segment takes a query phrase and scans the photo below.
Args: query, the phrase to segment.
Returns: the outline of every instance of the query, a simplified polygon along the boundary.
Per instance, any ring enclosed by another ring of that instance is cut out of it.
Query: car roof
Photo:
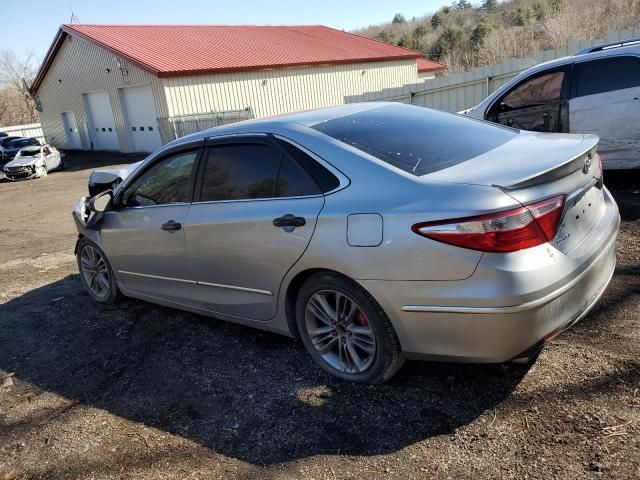
[[[336,118],[364,111],[398,104],[394,102],[366,102],[364,103],[356,103],[286,114],[259,119],[247,120],[227,125],[216,127],[182,137],[166,145],[168,147],[216,136],[267,132],[274,133],[295,125],[310,126]]]
[[[524,71],[518,77],[526,73],[527,74],[545,70],[552,68],[593,59],[607,58],[628,55],[640,55],[640,44],[631,44],[613,48],[606,48],[601,50],[589,51],[600,47],[594,47],[590,49],[582,50],[572,55],[549,61],[539,64]],[[616,44],[621,44],[624,42],[619,42]]]
[[[41,146],[28,146],[23,148],[20,150],[28,151],[32,151],[39,150],[43,147]]]
[[[478,106],[491,103],[496,96],[500,95],[508,88],[519,82],[524,78],[532,74],[542,72],[574,63],[578,63],[589,60],[609,58],[628,55],[633,55],[640,56],[640,43],[635,43],[625,44],[625,42],[634,42],[638,39],[633,39],[629,40],[623,40],[610,44],[604,44],[581,50],[572,55],[544,62],[525,70],[498,88],[482,101]]]

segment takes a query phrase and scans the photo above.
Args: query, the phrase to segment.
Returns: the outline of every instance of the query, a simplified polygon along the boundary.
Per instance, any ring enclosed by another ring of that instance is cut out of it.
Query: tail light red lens
[[[565,201],[565,195],[560,195],[549,199],[522,207],[492,214],[443,221],[419,223],[412,226],[412,230],[419,235],[444,243],[470,249],[488,252],[511,252],[533,247],[550,241],[555,237],[562,214]]]

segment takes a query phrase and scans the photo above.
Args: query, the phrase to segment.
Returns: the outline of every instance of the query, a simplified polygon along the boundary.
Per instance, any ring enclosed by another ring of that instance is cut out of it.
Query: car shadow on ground
[[[115,415],[188,438],[220,453],[258,465],[273,464],[321,454],[372,455],[393,452],[435,435],[453,434],[457,428],[467,424],[508,397],[529,370],[522,366],[463,365],[409,362],[390,383],[382,386],[351,384],[334,379],[315,366],[299,342],[288,338],[130,299],[113,307],[99,306],[84,293],[76,274],[16,298],[0,306],[0,369],[15,372],[18,379],[71,400],[104,409]],[[17,424],[3,427],[8,432],[22,428]],[[43,412],[42,424],[56,412]],[[39,422],[29,421],[29,429]]]

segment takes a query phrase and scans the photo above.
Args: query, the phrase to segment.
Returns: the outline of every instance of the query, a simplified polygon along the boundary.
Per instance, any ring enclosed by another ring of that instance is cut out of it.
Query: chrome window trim
[[[134,210],[147,209],[151,208],[153,209],[166,207],[185,206],[189,206],[192,204],[188,202],[178,202],[174,203],[162,204],[156,205],[140,206],[136,206],[122,207],[116,210],[110,210],[104,213],[118,212],[122,212]]]

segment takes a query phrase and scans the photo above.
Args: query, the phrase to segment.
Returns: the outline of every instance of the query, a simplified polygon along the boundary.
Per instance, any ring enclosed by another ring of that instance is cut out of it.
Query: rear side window
[[[280,159],[280,152],[266,145],[258,144],[238,144],[213,147],[209,149],[203,174],[200,201],[235,200],[257,198],[272,198],[274,194]]]
[[[286,197],[299,196],[316,195],[321,193],[320,189],[317,184],[313,181],[307,172],[295,162],[292,158],[287,155],[282,155],[282,162],[280,166],[276,189],[276,197]]]
[[[372,109],[333,119],[311,126],[315,129],[331,137],[366,153],[390,165],[417,176],[428,174],[456,165],[498,147],[518,135],[518,130],[495,125],[432,109],[402,104],[397,104]]]
[[[575,76],[574,97],[578,97],[596,94],[640,86],[640,58],[626,56],[624,57],[617,57],[578,63],[575,66]]]
[[[283,140],[279,140],[280,144],[285,150],[313,179],[323,193],[329,192],[337,188],[340,184],[340,180],[326,168],[299,148],[288,142]]]

